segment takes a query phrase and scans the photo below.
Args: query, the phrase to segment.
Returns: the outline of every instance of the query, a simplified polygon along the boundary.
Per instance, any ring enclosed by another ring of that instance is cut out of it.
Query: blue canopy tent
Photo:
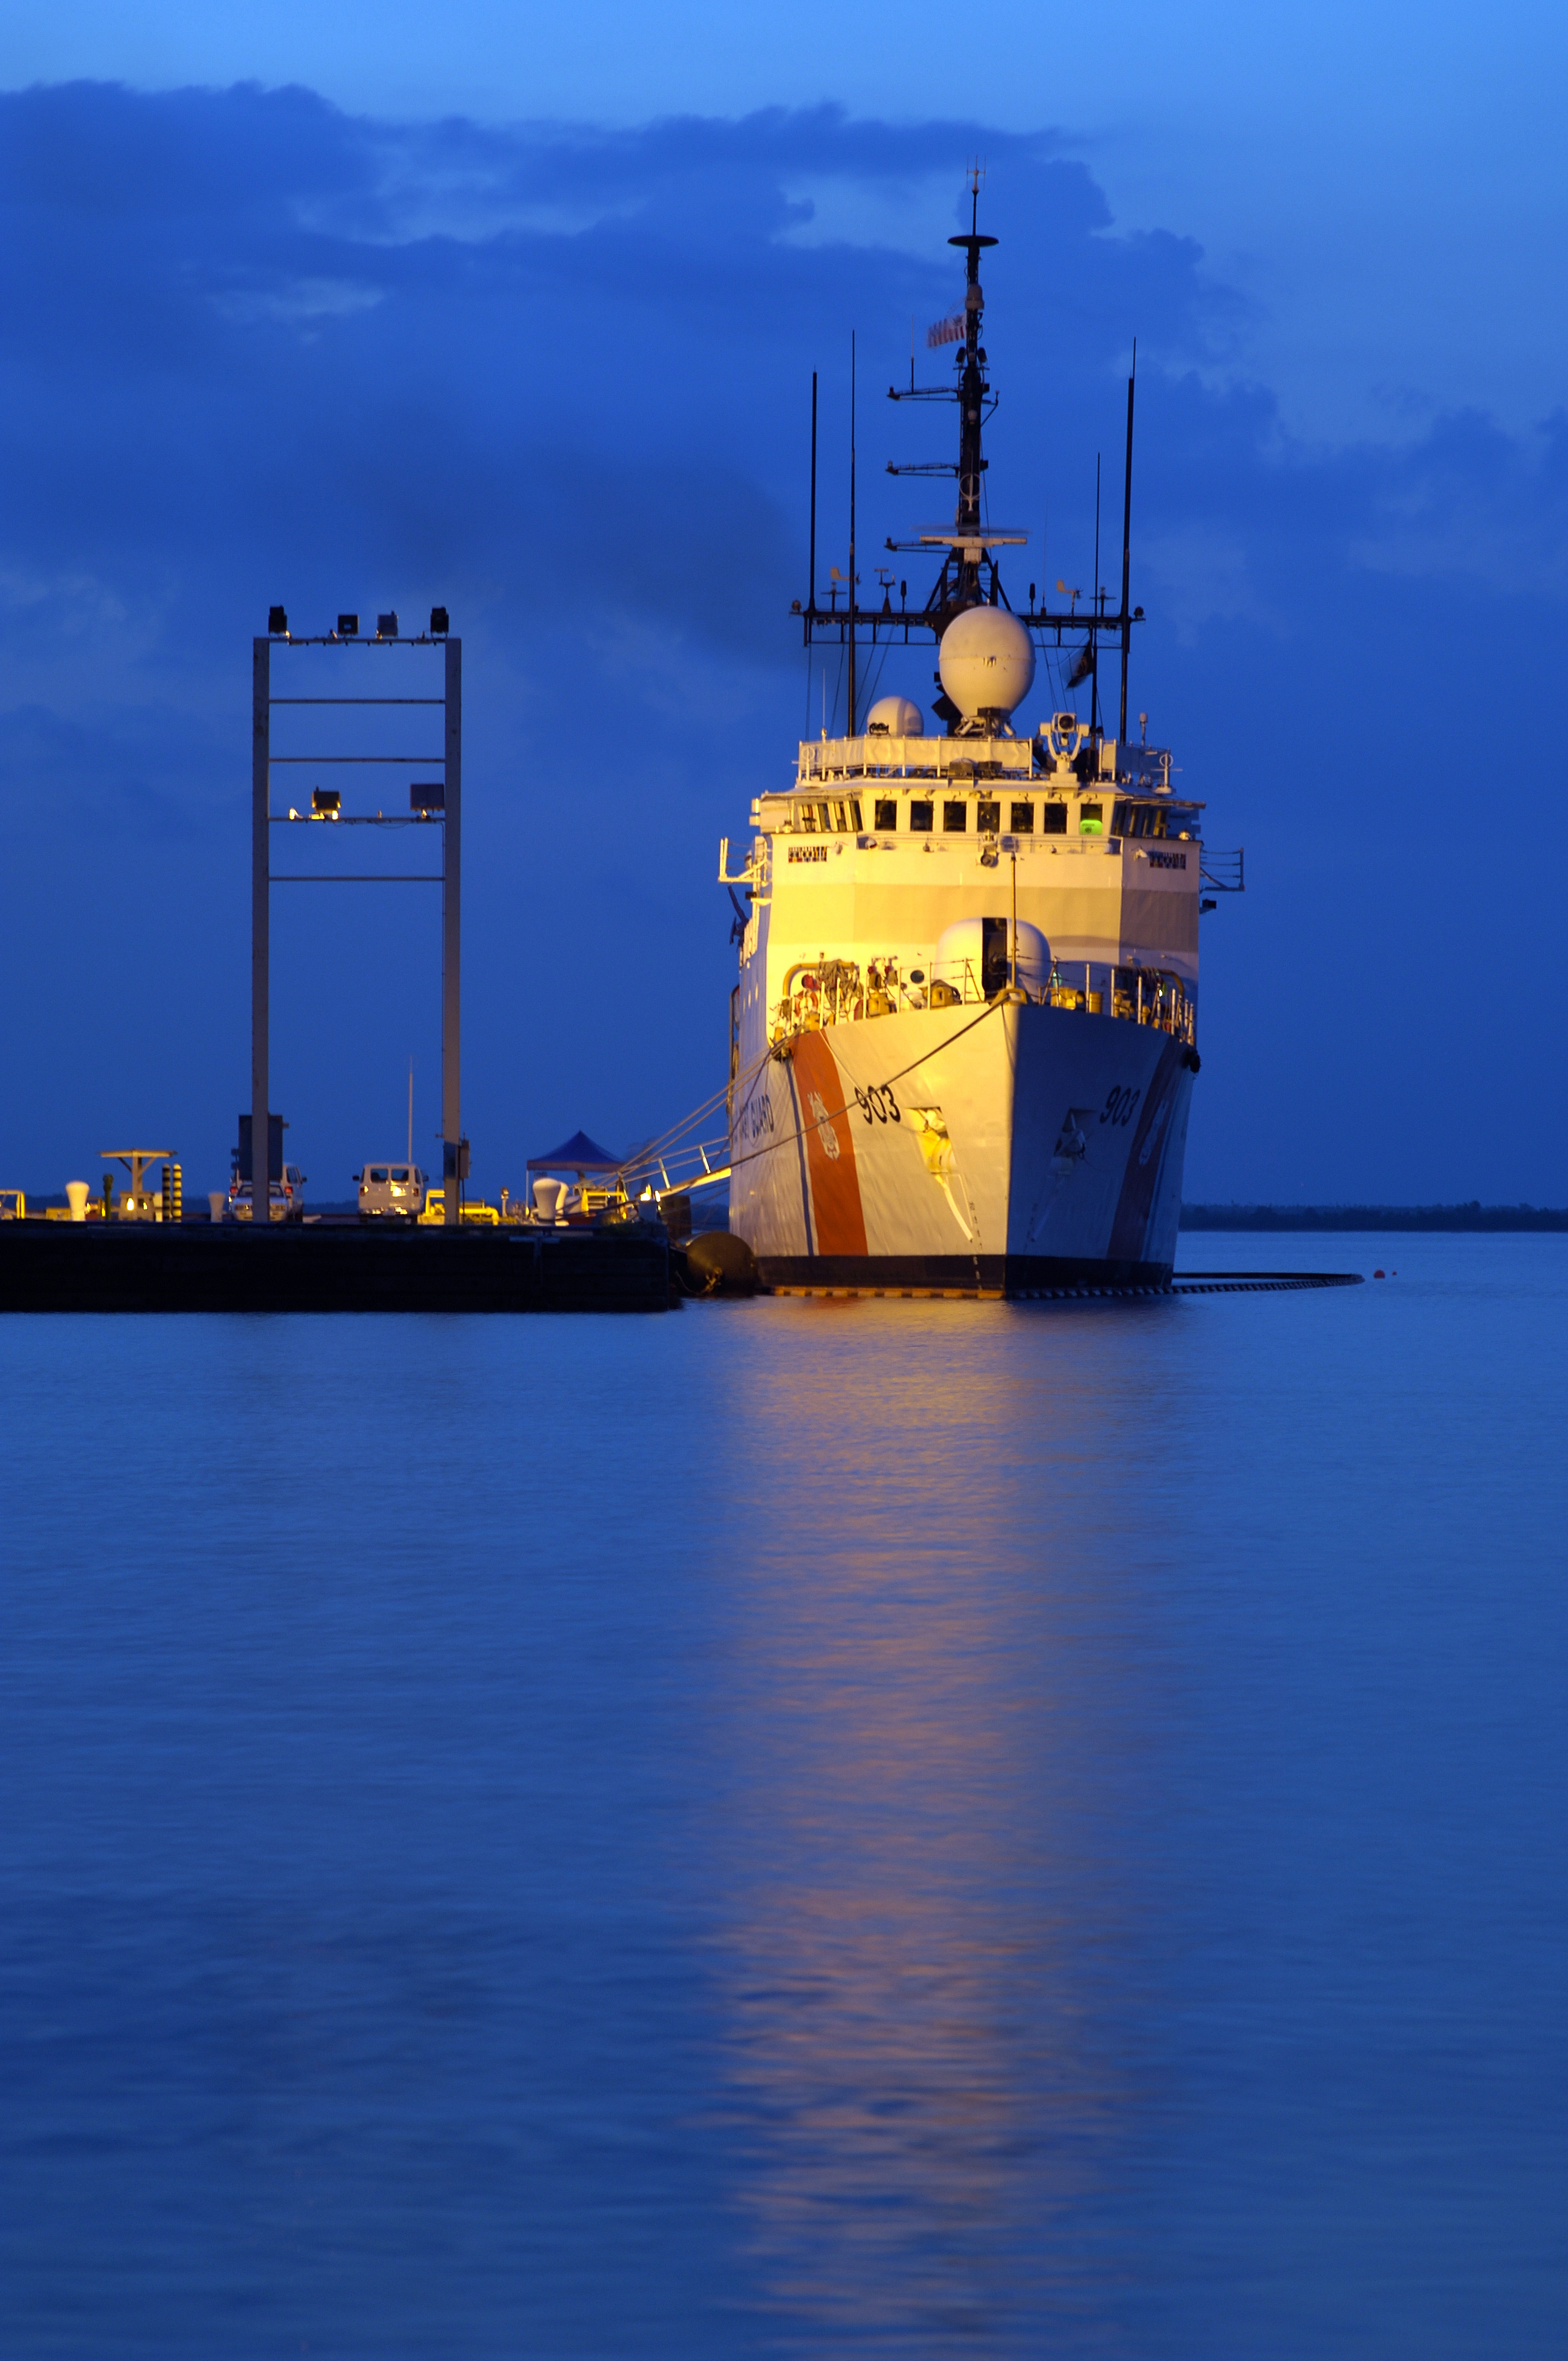
[[[531,1174],[570,1172],[581,1180],[590,1173],[615,1173],[624,1169],[626,1159],[618,1157],[579,1130],[554,1150],[528,1159],[526,1170]]]

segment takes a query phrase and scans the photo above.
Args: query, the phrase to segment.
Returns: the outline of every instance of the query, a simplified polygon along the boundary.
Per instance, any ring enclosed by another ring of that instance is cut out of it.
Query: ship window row
[[[1068,835],[1071,810],[1066,802],[1055,799],[945,798],[908,797],[902,824],[899,797],[876,798],[872,805],[873,829],[878,832],[940,833],[996,835],[1005,829],[1014,836]],[[1077,805],[1076,832],[1083,836],[1197,838],[1200,834],[1198,806],[1117,799],[1111,805],[1108,829],[1106,801],[1083,798]],[[865,825],[862,801],[859,796],[794,801],[795,829],[805,833],[860,834]]]
[[[972,805],[965,798],[909,798],[905,828],[913,834],[969,833],[972,807],[974,833],[999,834],[1005,826],[1012,834],[1067,834],[1069,810],[1064,802],[978,798]],[[852,798],[797,800],[794,807],[795,828],[803,833],[858,833],[864,828],[861,799]],[[893,797],[874,801],[872,827],[878,831],[895,832],[900,829],[899,802]],[[1086,802],[1080,807],[1080,829],[1086,833],[1103,833],[1103,805]]]
[[[1045,801],[1038,806],[1038,831],[1035,801],[1010,801],[981,797],[970,806],[966,799],[909,799],[906,829],[914,834],[968,833],[971,807],[975,833],[999,835],[1004,827],[1013,834],[1066,834],[1068,828],[1068,807],[1063,802]],[[898,801],[889,798],[876,801],[874,825],[878,831],[896,832],[900,825]],[[1101,807],[1088,805],[1082,809],[1099,820]]]

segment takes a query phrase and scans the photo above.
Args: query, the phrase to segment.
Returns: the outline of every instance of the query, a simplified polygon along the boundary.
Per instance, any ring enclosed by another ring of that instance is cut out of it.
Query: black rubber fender
[[[701,1297],[721,1295],[746,1296],[755,1292],[758,1282],[757,1268],[751,1249],[744,1240],[727,1231],[704,1231],[691,1236],[685,1249],[685,1281],[689,1294]]]

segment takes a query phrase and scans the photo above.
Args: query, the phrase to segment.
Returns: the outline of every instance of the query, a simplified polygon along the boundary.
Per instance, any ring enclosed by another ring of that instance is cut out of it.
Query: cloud
[[[1568,415],[1559,412],[1529,435],[1511,435],[1475,413],[1439,421],[1373,495],[1365,529],[1349,544],[1354,563],[1371,571],[1410,579],[1444,582],[1471,593],[1561,599],[1568,587]]]
[[[349,316],[372,308],[386,299],[384,289],[338,280],[305,278],[264,288],[234,288],[213,298],[222,316],[241,326],[278,321],[307,329],[326,319]]]
[[[1179,535],[1165,533],[1149,537],[1141,545],[1141,558],[1154,585],[1156,599],[1169,616],[1180,645],[1192,646],[1204,625],[1240,620],[1265,620],[1266,614],[1251,575],[1246,547],[1240,535],[1193,524]]]

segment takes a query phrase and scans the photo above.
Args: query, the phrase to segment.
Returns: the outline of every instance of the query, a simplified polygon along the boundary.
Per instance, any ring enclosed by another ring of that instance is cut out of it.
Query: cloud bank
[[[740,834],[750,796],[782,777],[813,697],[786,609],[804,589],[808,377],[823,381],[822,565],[842,558],[850,333],[859,353],[863,547],[926,514],[932,492],[881,475],[881,460],[943,456],[937,420],[881,398],[956,280],[938,220],[927,255],[899,225],[933,217],[975,149],[988,153],[988,344],[1003,399],[989,440],[994,507],[1033,532],[1013,583],[1091,576],[1094,453],[1105,453],[1107,548],[1119,502],[1121,394],[1134,334],[1140,351],[1136,595],[1150,610],[1133,686],[1223,843],[1246,843],[1251,891],[1206,922],[1205,1073],[1190,1160],[1194,1195],[1563,1197],[1563,1123],[1541,1090],[1556,930],[1544,864],[1498,843],[1515,744],[1550,747],[1549,655],[1562,623],[1568,447],[1561,417],[1518,439],[1477,417],[1447,418],[1407,449],[1319,453],[1290,443],[1266,388],[1214,389],[1241,314],[1189,239],[1119,233],[1090,174],[1054,141],[960,122],[894,127],[823,109],[610,131],[556,124],[405,126],[348,116],[305,90],[131,93],[83,83],[0,97],[0,415],[12,460],[0,498],[0,777],[8,844],[5,1161],[33,1186],[56,1186],[127,1125],[180,1140],[193,1186],[218,1183],[245,1082],[248,640],[275,598],[307,629],[345,607],[450,608],[467,645],[469,862],[466,1103],[484,1179],[518,1184],[528,1148],[577,1125],[620,1140],[663,1123],[721,1079],[729,908],[712,876],[718,836]],[[413,1053],[425,1136],[434,1128],[434,912],[336,895],[280,912],[276,1070],[296,1149],[322,1195],[392,1139]],[[1522,1119],[1478,1130],[1464,1073],[1480,1062]],[[911,655],[895,683],[924,697],[928,661]]]

